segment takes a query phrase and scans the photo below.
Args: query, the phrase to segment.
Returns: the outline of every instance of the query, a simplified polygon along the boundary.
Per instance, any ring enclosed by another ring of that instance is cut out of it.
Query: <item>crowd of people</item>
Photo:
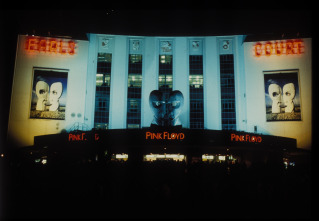
[[[140,162],[103,160],[97,161],[83,161],[62,163],[21,163],[15,166],[11,166],[8,174],[9,188],[6,197],[6,217],[11,218],[143,218],[226,218],[311,218],[311,175],[310,166],[297,166],[286,168],[281,166],[253,163],[249,168],[243,163],[234,164],[201,162],[191,163],[175,161],[166,161]]]

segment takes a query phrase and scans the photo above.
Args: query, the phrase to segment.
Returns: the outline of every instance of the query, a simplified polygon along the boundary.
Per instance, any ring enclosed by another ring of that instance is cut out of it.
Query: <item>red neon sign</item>
[[[88,138],[85,132],[81,132],[83,133],[72,134],[71,132],[68,136],[68,141],[87,141],[88,139]],[[96,141],[100,139],[99,134],[94,134],[94,140]]]
[[[75,49],[76,45],[75,41],[70,40],[49,38],[34,37],[30,37],[26,39],[25,46],[25,50],[29,52],[40,52],[58,54],[65,54],[74,55],[75,53]]]
[[[290,55],[303,54],[304,52],[304,45],[303,40],[299,39],[295,39],[297,40],[276,41],[270,41],[263,43],[259,42],[254,45],[254,54],[256,57],[265,56],[278,55],[276,56],[285,55]]]
[[[231,141],[244,142],[248,142],[252,143],[254,142],[261,143],[262,141],[262,137],[260,136],[252,136],[248,134],[244,135],[237,135],[233,133],[231,135]]]
[[[159,133],[146,132],[146,139],[153,139],[151,140],[155,139],[162,140],[160,139],[167,140],[183,140],[185,138],[185,134],[183,133],[171,133],[167,132]]]

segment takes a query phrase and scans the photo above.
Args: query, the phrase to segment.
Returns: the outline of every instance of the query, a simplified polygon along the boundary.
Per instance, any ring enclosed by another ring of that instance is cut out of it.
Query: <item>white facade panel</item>
[[[257,126],[257,132],[259,133],[280,136],[293,138],[297,139],[297,148],[310,148],[312,139],[312,68],[311,39],[303,39],[304,49],[304,53],[298,54],[288,54],[277,55],[275,54],[268,56],[263,55],[258,57],[254,55],[254,47],[257,42],[248,42],[244,44],[245,56],[246,89],[247,109],[246,113],[247,117],[247,132],[254,132],[254,127]],[[291,70],[298,70],[301,110],[301,120],[297,121],[277,121],[267,122],[266,118],[265,97],[265,92],[264,75],[264,71],[288,71]],[[265,42],[260,43],[265,44]]]
[[[75,53],[71,55],[67,53],[63,54],[61,53],[38,51],[28,51],[26,48],[26,41],[30,36],[24,36],[20,35],[18,40],[14,78],[12,88],[11,104],[9,117],[8,134],[9,139],[19,146],[26,146],[33,145],[34,140],[34,136],[59,133],[63,130],[68,130],[77,122],[84,123],[85,100],[86,84],[88,50],[89,42],[85,41],[75,40]],[[65,120],[47,119],[43,117],[31,118],[30,116],[31,108],[32,90],[33,78],[35,68],[47,69],[52,71],[59,70],[65,70],[67,73],[67,91],[66,95]],[[59,42],[62,39],[44,38],[40,38],[42,40]],[[37,36],[32,38],[40,40]],[[67,39],[62,41],[68,42]]]

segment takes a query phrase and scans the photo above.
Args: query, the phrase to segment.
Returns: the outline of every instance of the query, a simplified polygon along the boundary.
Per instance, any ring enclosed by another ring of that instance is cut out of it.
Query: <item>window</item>
[[[140,128],[141,126],[141,99],[142,77],[142,55],[138,54],[130,54],[129,56],[128,79],[128,89],[127,110],[127,128]]]
[[[190,72],[189,74],[190,96],[190,128],[197,129],[203,129],[204,127],[204,114],[203,93],[203,56],[201,55],[190,55],[189,58],[189,67]]]
[[[108,129],[109,120],[110,92],[111,72],[112,54],[108,53],[98,53],[97,65],[96,82],[96,91],[95,104],[95,108],[94,127],[98,129]]]
[[[235,97],[235,93],[234,70],[234,59],[232,54],[228,54],[224,55],[220,55],[220,71],[221,93],[221,99],[222,129],[225,130],[236,130],[236,118]]]

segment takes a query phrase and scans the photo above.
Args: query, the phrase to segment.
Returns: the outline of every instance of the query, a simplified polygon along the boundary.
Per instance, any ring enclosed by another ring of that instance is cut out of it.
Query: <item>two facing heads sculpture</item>
[[[159,90],[153,90],[150,94],[149,99],[149,103],[152,110],[154,114],[154,118],[152,124],[158,125],[161,126],[176,126],[181,125],[181,123],[178,117],[181,112],[182,107],[184,102],[184,98],[182,93],[181,92],[177,90],[173,91],[168,94],[163,93]]]
[[[46,106],[49,106],[49,111],[55,111],[58,109],[59,105],[59,98],[61,97],[63,89],[62,84],[63,83],[59,82],[52,83],[50,87],[49,86],[45,81],[38,81],[36,85],[36,94],[38,98],[37,104],[36,106],[36,110],[40,111],[44,111],[46,110]]]
[[[272,113],[280,113],[280,109],[281,103],[284,103],[285,109],[285,113],[290,113],[294,111],[294,105],[293,100],[295,96],[295,87],[293,83],[288,83],[283,86],[283,90],[278,84],[270,84],[268,88],[269,95],[272,100]]]

